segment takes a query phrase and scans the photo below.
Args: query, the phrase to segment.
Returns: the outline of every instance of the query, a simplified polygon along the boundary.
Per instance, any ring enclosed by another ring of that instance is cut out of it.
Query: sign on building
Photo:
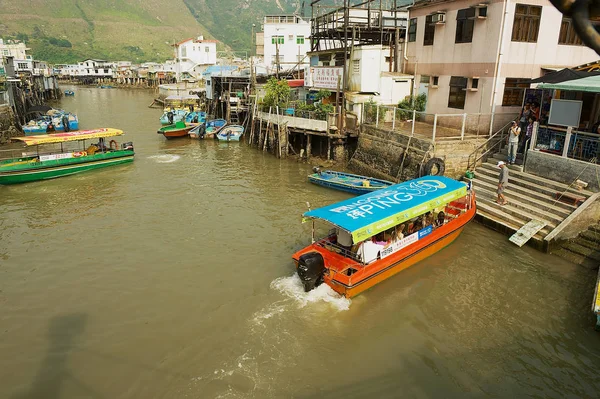
[[[339,78],[341,88],[343,76],[343,67],[310,67],[309,73],[305,75],[305,86],[325,89],[336,90],[338,87],[338,80]]]

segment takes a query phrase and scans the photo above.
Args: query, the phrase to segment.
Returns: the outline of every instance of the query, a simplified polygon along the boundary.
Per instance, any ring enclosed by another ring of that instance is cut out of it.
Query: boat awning
[[[467,188],[466,184],[443,176],[426,176],[421,178],[398,184],[324,207],[306,212],[303,216],[303,221],[314,219],[321,219],[350,233],[355,243],[359,242],[399,224],[416,217],[466,195]]]
[[[110,137],[123,135],[124,133],[122,130],[110,128],[104,128],[100,129],[81,131],[58,133],[19,137],[13,137],[11,140],[24,142],[27,146],[66,142],[73,141],[77,141]]]
[[[543,83],[538,85],[537,88],[544,89],[568,90],[573,91],[589,92],[596,93],[600,93],[600,76],[593,76],[580,79],[567,81],[560,83]]]

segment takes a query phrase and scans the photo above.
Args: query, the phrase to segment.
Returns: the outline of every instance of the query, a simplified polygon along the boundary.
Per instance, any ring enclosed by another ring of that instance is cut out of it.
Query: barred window
[[[416,40],[417,26],[417,18],[411,18],[410,21],[408,31],[408,41],[411,42],[415,42]]]
[[[516,5],[512,36],[512,41],[519,42],[530,42],[534,43],[537,42],[540,24],[542,10],[541,6],[526,5],[522,4],[518,4]]]
[[[474,26],[475,11],[474,7],[465,9],[458,10],[457,17],[457,22],[455,39],[455,43],[468,43],[472,42]]]
[[[505,83],[502,106],[520,106],[522,105],[525,92],[526,89],[530,87],[529,79],[517,78],[506,78]]]
[[[448,107],[451,108],[464,109],[466,98],[466,91],[468,79],[465,77],[460,77],[452,76],[450,82],[450,90],[448,103]]]
[[[433,23],[433,18],[432,20],[433,15],[427,15],[426,18],[425,22],[424,39],[423,45],[433,45],[434,41],[435,31],[435,23]]]

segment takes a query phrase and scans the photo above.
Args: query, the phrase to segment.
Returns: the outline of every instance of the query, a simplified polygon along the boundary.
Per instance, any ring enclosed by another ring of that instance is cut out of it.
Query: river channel
[[[291,254],[310,242],[310,228],[300,223],[308,200],[314,208],[347,198],[346,194],[311,185],[305,179],[312,166],[289,160],[282,161],[242,144],[182,139],[169,141],[156,134],[161,110],[148,108],[153,94],[145,91],[73,87],[76,96],[63,98],[56,106],[78,113],[81,128],[112,127],[123,129],[136,148],[135,163],[53,180],[0,188],[0,398],[20,399],[141,398],[516,398],[590,398],[599,396],[600,337],[590,312],[595,273],[528,248],[518,249],[503,236],[472,222],[454,244],[350,301],[340,298],[324,286],[306,295],[295,275]]]

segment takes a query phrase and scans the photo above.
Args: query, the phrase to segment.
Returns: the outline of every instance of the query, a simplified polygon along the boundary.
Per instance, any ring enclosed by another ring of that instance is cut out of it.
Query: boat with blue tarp
[[[313,168],[314,173],[308,176],[308,180],[312,183],[331,188],[356,194],[363,194],[367,193],[391,186],[395,183],[389,181],[353,174],[329,170],[322,171],[318,168]]]
[[[439,251],[454,241],[460,234],[465,226],[475,217],[476,209],[475,193],[469,184],[442,176],[425,176],[307,212],[303,214],[303,222],[312,221],[312,243],[292,256],[299,276],[307,292],[324,282],[341,295],[352,297]],[[315,225],[317,221],[323,223],[329,231],[320,238],[315,238]]]
[[[244,127],[240,125],[227,125],[219,130],[216,136],[218,140],[223,141],[240,141],[241,138],[244,132]]]
[[[25,135],[36,135],[48,133],[63,132],[75,131],[79,129],[78,118],[76,114],[70,113],[62,110],[52,109],[45,114],[29,121],[27,124],[22,127]]]

